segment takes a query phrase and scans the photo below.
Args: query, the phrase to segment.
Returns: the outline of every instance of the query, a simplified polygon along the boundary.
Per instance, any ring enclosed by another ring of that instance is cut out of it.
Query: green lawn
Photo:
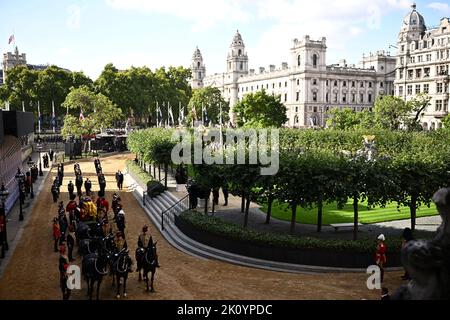
[[[365,224],[406,219],[410,218],[409,207],[401,207],[399,212],[397,209],[397,205],[395,203],[389,204],[384,208],[374,208],[369,210],[364,202],[359,205],[359,222]],[[353,222],[353,207],[352,202],[349,201],[342,210],[339,210],[335,204],[331,204],[324,206],[323,213],[323,224],[326,225],[334,223],[346,223]],[[306,210],[299,207],[297,209],[297,222],[309,224],[317,224],[317,209],[315,208]],[[287,204],[274,202],[272,209],[272,216],[278,219],[291,221],[291,210]],[[433,203],[430,208],[423,206],[417,210],[417,217],[437,215],[437,211]],[[267,212],[267,204],[264,204],[261,209],[265,212]]]

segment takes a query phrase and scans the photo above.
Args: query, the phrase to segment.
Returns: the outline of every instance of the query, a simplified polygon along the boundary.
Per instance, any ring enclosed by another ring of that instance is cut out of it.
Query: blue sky
[[[55,64],[72,70],[83,71],[94,79],[99,75],[105,64],[112,62],[119,68],[146,65],[153,69],[160,66],[181,65],[189,67],[193,50],[198,45],[203,55],[208,74],[224,71],[227,52],[236,29],[241,32],[249,57],[251,69],[274,64],[279,67],[284,60],[290,64],[289,49],[294,38],[302,38],[306,33],[314,38],[327,37],[327,64],[335,63],[344,58],[350,63],[358,63],[362,55],[382,49],[389,50],[389,45],[395,43],[404,16],[409,12],[412,1],[406,0],[343,0],[331,2],[327,0],[108,0],[26,0],[0,1],[0,52],[13,51],[13,46],[8,44],[9,35],[14,34],[16,44],[21,52],[26,52],[29,64]],[[441,18],[450,15],[450,6],[446,1],[417,1],[418,11],[423,15],[428,26],[438,25]]]

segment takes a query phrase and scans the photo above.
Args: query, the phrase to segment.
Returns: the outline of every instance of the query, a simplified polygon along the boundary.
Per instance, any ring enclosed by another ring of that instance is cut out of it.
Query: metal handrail
[[[189,197],[189,194],[187,194],[174,204],[170,207],[162,212],[161,215],[161,229],[163,232],[164,228],[164,215],[168,214],[171,210],[182,203],[185,199]],[[189,208],[189,204],[188,202],[188,206]]]

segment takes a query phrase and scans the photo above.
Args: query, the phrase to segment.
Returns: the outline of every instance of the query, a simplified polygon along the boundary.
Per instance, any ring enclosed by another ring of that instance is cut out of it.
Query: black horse
[[[97,300],[99,300],[99,293],[102,280],[104,275],[108,273],[107,266],[108,268],[108,259],[110,258],[101,251],[100,253],[92,253],[87,255],[83,257],[82,264],[82,273],[86,280],[88,289],[87,294],[92,301],[93,288],[96,281],[97,283]]]
[[[137,270],[139,274],[139,281],[143,280],[142,279],[141,274],[141,268],[143,271],[144,279],[146,282],[146,290],[149,291],[149,284],[148,273],[151,272],[151,285],[150,283],[151,292],[154,292],[153,282],[157,266],[157,259],[156,261],[157,250],[156,246],[157,242],[153,243],[152,238],[150,238],[147,248],[137,247],[135,256],[137,264]]]
[[[120,299],[120,293],[121,279],[123,279],[123,296],[125,297],[127,296],[126,289],[126,284],[129,272],[131,272],[132,261],[129,255],[129,250],[124,248],[120,252],[115,254],[112,258],[111,270],[113,274],[113,285],[115,279],[117,282],[117,293],[116,295],[117,299]]]

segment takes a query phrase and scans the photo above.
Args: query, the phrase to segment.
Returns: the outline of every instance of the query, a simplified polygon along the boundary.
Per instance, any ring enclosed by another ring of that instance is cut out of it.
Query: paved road
[[[296,299],[379,299],[379,292],[366,289],[367,274],[325,274],[313,275],[280,273],[238,266],[217,261],[196,258],[179,251],[166,242],[151,223],[138,203],[130,192],[123,190],[120,195],[123,199],[127,222],[126,235],[131,252],[135,251],[137,236],[143,224],[148,224],[155,240],[157,240],[161,267],[157,272],[155,282],[156,293],[145,292],[143,283],[138,282],[136,273],[131,273],[128,282],[128,299]],[[0,299],[60,299],[58,275],[58,255],[52,251],[51,222],[56,213],[57,205],[53,204],[49,190],[56,172],[51,172],[45,183],[44,189],[34,207],[28,224],[0,281]],[[102,166],[107,178],[107,198],[111,199],[112,193],[117,191],[114,181],[114,174],[116,170],[124,168],[126,159],[132,159],[133,155],[124,155],[110,156],[102,160]],[[98,190],[93,162],[80,162],[83,173],[91,177],[94,192]],[[115,295],[111,284],[111,280],[108,276],[101,288],[101,299],[114,299]],[[395,272],[386,274],[386,286],[390,288],[399,287],[401,273]],[[72,179],[73,164],[65,167],[64,192],[69,179]],[[83,291],[73,291],[72,299],[86,299],[84,288]],[[68,202],[68,193],[62,193],[63,202]],[[80,258],[77,256],[75,263],[80,265]]]

